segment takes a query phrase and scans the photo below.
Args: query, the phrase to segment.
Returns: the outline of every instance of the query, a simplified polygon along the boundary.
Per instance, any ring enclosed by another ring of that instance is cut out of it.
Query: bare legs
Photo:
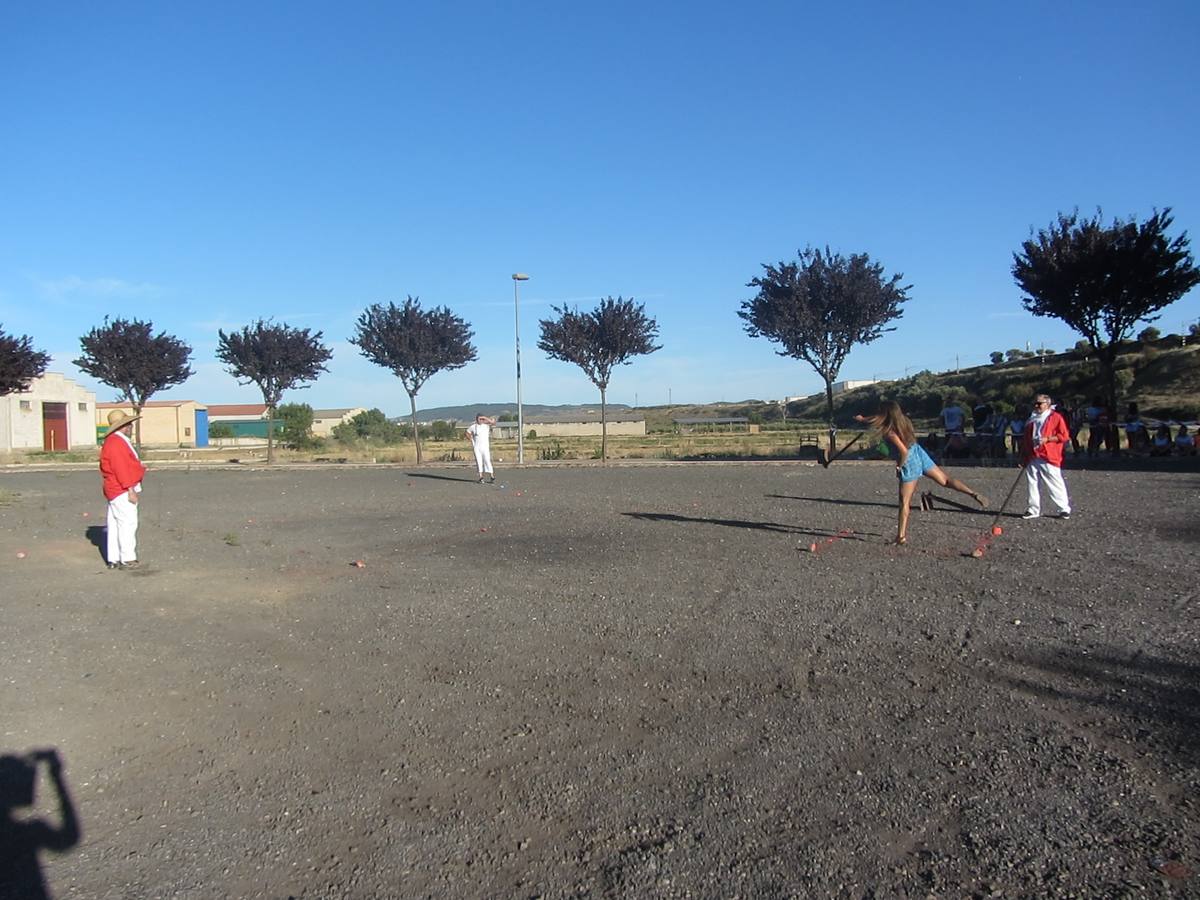
[[[910,510],[911,499],[917,486],[917,481],[899,483],[899,505],[897,535],[895,543],[900,544],[906,543],[906,533]]]
[[[911,500],[919,481],[911,481],[899,483],[899,503],[897,533],[895,544],[906,544],[906,534],[910,511]],[[988,506],[988,498],[974,491],[962,481],[947,475],[935,465],[923,474],[940,485],[972,497],[982,507]]]

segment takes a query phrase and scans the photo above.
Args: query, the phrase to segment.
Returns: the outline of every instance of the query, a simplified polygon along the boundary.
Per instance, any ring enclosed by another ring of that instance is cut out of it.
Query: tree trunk
[[[422,465],[422,450],[419,435],[415,397],[415,393],[410,393],[411,416],[416,452],[416,465]]]
[[[603,467],[607,462],[607,443],[606,420],[606,390],[603,386],[600,390],[601,394],[602,433],[602,453],[601,458]]]
[[[1118,426],[1118,412],[1116,392],[1115,363],[1118,350],[1117,343],[1111,341],[1096,350],[1097,357],[1102,367],[1106,399],[1109,409],[1110,418],[1109,424],[1114,436],[1119,435]],[[1113,453],[1119,450],[1119,436],[1112,440]]]
[[[142,405],[133,404],[134,414],[137,418],[135,422],[134,435],[137,452],[140,456],[142,452],[141,421],[141,417],[144,401]]]
[[[829,443],[829,447],[827,460],[831,460],[836,452],[836,438],[837,430],[834,424],[834,411],[832,385],[831,377],[823,374],[826,390],[827,412],[827,420]]]
[[[268,440],[267,457],[267,464],[272,465],[274,460],[273,449],[273,425],[275,413],[275,407],[272,405],[267,408],[268,417],[267,422],[267,436]]]

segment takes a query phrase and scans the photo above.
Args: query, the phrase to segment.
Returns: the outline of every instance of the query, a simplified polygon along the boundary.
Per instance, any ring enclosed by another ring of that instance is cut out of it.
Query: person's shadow
[[[100,525],[89,525],[86,530],[86,536],[89,542],[97,548],[102,560],[107,560],[107,530],[106,526]]]
[[[79,823],[63,778],[61,759],[55,749],[35,751],[22,756],[0,755],[0,898],[20,898],[24,900],[47,900],[51,897],[44,880],[38,855],[42,849],[63,852],[76,845],[80,838]],[[50,782],[56,794],[61,824],[56,827],[41,818],[27,819],[15,817],[16,809],[34,806],[39,767],[44,763]]]

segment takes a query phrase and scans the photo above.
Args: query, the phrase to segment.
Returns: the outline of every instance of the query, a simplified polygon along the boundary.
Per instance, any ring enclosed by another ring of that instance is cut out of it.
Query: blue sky
[[[80,336],[108,315],[144,318],[193,345],[195,377],[160,398],[253,403],[257,388],[239,387],[214,359],[217,333],[266,317],[322,331],[335,354],[326,376],[286,398],[320,407],[363,405],[407,413],[407,398],[395,377],[365,361],[347,340],[363,307],[415,295],[426,305],[446,305],[472,323],[479,359],[462,370],[434,375],[417,398],[421,407],[515,399],[513,272],[531,273],[521,295],[523,394],[528,403],[591,402],[598,394],[578,370],[537,351],[537,321],[562,302],[589,308],[603,295],[634,297],[659,321],[662,350],[615,372],[608,399],[633,404],[777,398],[819,390],[816,373],[745,334],[736,313],[762,263],[791,259],[808,243],[870,255],[914,286],[898,330],[850,354],[840,377],[856,379],[985,362],[990,351],[1041,343],[1061,349],[1078,339],[1062,325],[1024,313],[1010,275],[1011,253],[1062,209],[1144,217],[1157,207],[1173,206],[1178,230],[1200,236],[1200,184],[1196,176],[1199,6],[1193,2],[805,3],[222,3],[8,4],[0,14],[0,324],[54,354],[53,369],[74,376]],[[1200,318],[1200,291],[1169,307],[1158,326],[1168,333]],[[105,401],[113,390],[81,377]]]

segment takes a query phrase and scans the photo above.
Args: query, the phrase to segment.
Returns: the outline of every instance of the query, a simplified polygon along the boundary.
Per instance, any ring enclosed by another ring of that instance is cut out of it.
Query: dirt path
[[[969,559],[991,516],[947,508],[913,514],[909,547],[891,549],[895,487],[886,465],[540,469],[501,472],[497,486],[477,486],[466,469],[151,473],[142,510],[140,572],[107,572],[88,532],[104,520],[94,473],[7,474],[0,478],[0,663],[1,753],[56,748],[83,832],[72,850],[37,855],[54,897],[1013,896],[1194,895],[1200,880],[1163,874],[1164,861],[1200,869],[1197,550],[1200,476],[1193,472],[1068,472],[1076,513],[1072,521],[1007,519],[982,560]],[[971,486],[1002,498],[1014,469],[960,470]],[[44,771],[37,806],[11,815],[59,820]]]

